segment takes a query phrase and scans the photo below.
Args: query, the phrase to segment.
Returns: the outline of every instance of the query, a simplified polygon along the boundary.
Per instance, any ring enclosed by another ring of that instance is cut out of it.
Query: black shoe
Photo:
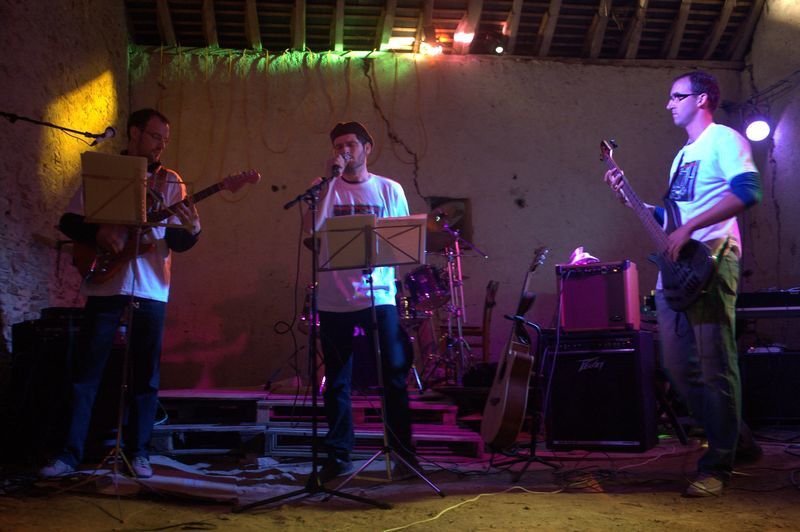
[[[411,467],[410,467],[400,460],[396,460],[391,475],[393,480],[397,481],[406,480],[413,478],[417,475],[414,470],[423,473],[423,469],[415,457],[411,457],[404,457]],[[410,468],[413,467],[414,471]]]
[[[763,457],[763,450],[760,445],[755,443],[747,447],[741,447],[736,450],[734,465],[743,465],[755,463]]]
[[[320,484],[324,484],[334,479],[335,478],[352,472],[352,462],[346,459],[334,458],[330,458],[320,470],[318,474],[318,477]]]

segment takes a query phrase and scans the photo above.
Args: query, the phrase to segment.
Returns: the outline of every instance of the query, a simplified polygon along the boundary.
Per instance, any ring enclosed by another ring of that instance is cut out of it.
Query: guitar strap
[[[682,223],[680,212],[676,202],[671,199],[671,190],[676,177],[680,170],[684,155],[682,152],[680,159],[672,176],[671,176],[668,188],[663,198],[666,215],[666,225],[665,232],[669,234],[676,230]]]

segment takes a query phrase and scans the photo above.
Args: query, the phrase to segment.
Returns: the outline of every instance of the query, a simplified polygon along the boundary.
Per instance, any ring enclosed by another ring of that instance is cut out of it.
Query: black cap
[[[330,135],[331,142],[342,135],[353,134],[357,136],[363,144],[368,143],[374,145],[372,137],[363,125],[358,122],[348,122],[344,123],[339,123],[331,130]]]

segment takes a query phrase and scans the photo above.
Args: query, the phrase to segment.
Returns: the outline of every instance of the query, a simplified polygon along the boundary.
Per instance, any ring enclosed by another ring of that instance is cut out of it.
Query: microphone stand
[[[527,470],[531,463],[540,463],[555,469],[559,469],[561,465],[555,464],[536,455],[536,438],[539,432],[541,425],[541,419],[543,412],[534,408],[531,412],[531,423],[529,432],[530,436],[529,455],[524,458],[517,458],[502,465],[508,465],[519,462],[525,463],[522,469],[512,478],[512,482],[517,483]],[[534,356],[534,368],[533,383],[531,386],[531,394],[535,405],[539,388],[538,384],[545,366],[543,362],[542,335],[541,327],[535,323],[526,320],[523,316],[517,315],[504,315],[506,319],[531,328],[536,332],[536,348]]]
[[[312,458],[312,469],[308,480],[303,488],[234,508],[232,512],[237,513],[300,496],[313,496],[319,494],[325,494],[339,497],[385,509],[392,508],[387,503],[331,489],[326,487],[320,483],[318,469],[318,433],[317,412],[319,391],[317,384],[317,350],[318,326],[316,322],[317,312],[317,256],[319,249],[316,237],[316,226],[318,202],[322,188],[336,176],[322,177],[319,183],[313,185],[283,206],[285,210],[290,208],[301,201],[305,201],[309,206],[311,217],[312,251],[311,258],[312,262],[311,299],[309,343],[309,363],[312,399],[312,438],[311,442]]]
[[[95,139],[95,145],[99,139],[105,135],[105,133],[96,134],[88,132],[84,132],[58,125],[50,122],[42,121],[3,111],[0,111],[0,115],[8,120],[12,123],[14,123],[18,120],[29,122],[34,124],[48,127],[70,133],[72,133],[89,138]]]

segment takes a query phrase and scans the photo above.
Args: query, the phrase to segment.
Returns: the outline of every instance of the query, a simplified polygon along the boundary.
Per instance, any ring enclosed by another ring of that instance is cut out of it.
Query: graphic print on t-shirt
[[[675,201],[686,201],[690,202],[694,200],[696,179],[699,171],[699,161],[691,161],[693,162],[682,163],[677,169],[670,189],[669,198]]]
[[[340,205],[338,204],[333,206],[333,217],[353,215],[373,214],[379,217],[380,211],[380,206],[376,205]]]

